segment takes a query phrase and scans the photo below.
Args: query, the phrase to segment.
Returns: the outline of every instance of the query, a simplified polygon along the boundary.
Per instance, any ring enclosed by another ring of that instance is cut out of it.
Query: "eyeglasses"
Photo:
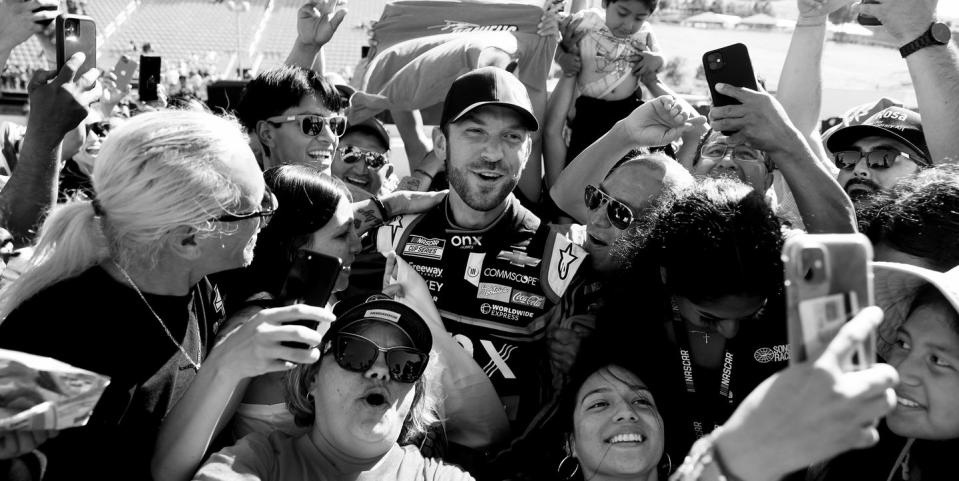
[[[427,365],[428,355],[414,348],[408,347],[397,347],[383,348],[368,338],[352,333],[337,333],[332,342],[332,350],[337,364],[344,369],[353,372],[364,373],[372,367],[381,353],[385,356],[391,379],[398,382],[407,383],[414,383],[421,377]]]
[[[901,157],[912,160],[918,164],[923,163],[913,158],[908,154],[898,150],[885,148],[862,152],[853,150],[833,152],[834,161],[837,167],[842,170],[851,170],[865,157],[869,169],[885,169],[890,167],[894,164],[897,157]]]
[[[375,170],[381,168],[389,162],[384,154],[367,150],[351,145],[341,145],[338,149],[343,161],[349,165],[362,160],[371,169]]]
[[[340,137],[344,134],[347,124],[347,118],[342,115],[335,115],[327,117],[314,114],[300,114],[298,115],[271,117],[265,120],[274,124],[293,122],[299,122],[300,129],[303,134],[312,137],[318,136],[322,133],[324,126],[329,125],[330,130],[336,137]]]
[[[606,206],[606,215],[612,225],[621,230],[625,229],[634,221],[634,215],[632,211],[628,206],[605,193],[597,187],[593,185],[587,185],[585,189],[585,199],[586,207],[590,210],[594,210],[601,207],[605,202]]]
[[[99,121],[97,122],[93,122],[86,124],[86,135],[88,136],[92,133],[97,135],[99,137],[106,137],[109,133],[111,131],[112,127],[109,121]]]
[[[258,210],[247,213],[237,214],[225,214],[214,219],[219,222],[235,222],[253,218],[258,218],[260,223],[258,226],[262,228],[267,226],[278,208],[278,201],[275,195],[267,189],[264,194],[264,197]]]
[[[729,155],[732,160],[737,161],[766,163],[765,157],[761,151],[743,144],[733,145],[717,142],[705,144],[700,152],[701,157],[713,160],[721,159]]]

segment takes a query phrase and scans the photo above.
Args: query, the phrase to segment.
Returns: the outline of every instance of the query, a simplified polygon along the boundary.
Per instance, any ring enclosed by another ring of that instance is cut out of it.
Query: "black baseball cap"
[[[860,125],[855,125],[839,129],[830,135],[827,141],[827,148],[832,152],[846,150],[859,140],[866,137],[875,136],[891,138],[904,144],[925,157],[921,159],[916,159],[921,165],[932,166],[931,155],[927,146],[922,127],[920,114],[911,110],[900,107],[892,106],[884,109],[873,115]]]
[[[386,151],[390,149],[390,137],[383,124],[375,118],[372,117],[361,122],[355,123],[349,123],[344,133],[344,136],[354,132],[359,133],[363,133],[371,135],[381,142]]]
[[[432,347],[432,335],[426,321],[415,311],[406,305],[382,295],[356,297],[339,302],[334,309],[336,320],[332,323],[324,336],[323,343],[332,340],[334,335],[361,321],[377,321],[393,324],[410,337],[414,347],[424,353],[429,353]]]
[[[526,128],[530,131],[537,131],[539,128],[526,87],[511,73],[497,67],[483,67],[469,72],[458,77],[452,84],[444,102],[440,125],[445,125],[456,122],[465,114],[479,107],[486,105],[501,105],[511,108],[520,114]]]

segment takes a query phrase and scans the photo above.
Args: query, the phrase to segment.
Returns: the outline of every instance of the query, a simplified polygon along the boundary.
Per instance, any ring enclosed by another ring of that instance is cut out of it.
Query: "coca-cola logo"
[[[511,297],[511,302],[514,304],[538,308],[544,307],[545,303],[545,297],[540,295],[533,294],[528,292],[516,290]]]

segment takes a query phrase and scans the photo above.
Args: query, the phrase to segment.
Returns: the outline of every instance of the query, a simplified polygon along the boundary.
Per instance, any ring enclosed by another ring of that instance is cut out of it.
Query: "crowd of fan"
[[[523,60],[496,46],[471,44],[465,74],[448,76],[438,128],[424,132],[420,113],[379,92],[365,92],[323,76],[321,53],[347,14],[341,1],[309,0],[298,12],[298,37],[286,64],[252,77],[233,116],[214,116],[198,101],[125,103],[126,88],[95,70],[77,75],[82,58],[74,55],[59,72],[37,71],[30,81],[27,127],[3,124],[0,172],[0,347],[56,358],[112,379],[86,426],[59,431],[0,431],[0,471],[4,479],[349,480],[927,480],[954,479],[951,458],[959,442],[959,181],[959,50],[935,37],[937,0],[883,0],[853,7],[876,17],[901,45],[919,103],[913,111],[883,98],[849,112],[838,125],[820,133],[822,62],[827,15],[852,0],[797,0],[799,15],[776,94],[719,84],[716,91],[738,101],[701,115],[658,78],[666,57],[648,20],[658,0],[603,0],[602,8],[544,9],[536,33],[553,41],[563,76],[547,99],[519,80]],[[850,317],[818,357],[790,362],[783,243],[807,234],[865,234],[872,246],[875,304]],[[57,0],[0,1],[0,62],[58,12],[35,10]],[[391,110],[410,158],[410,174],[400,178],[390,159],[391,138],[381,121],[361,112]],[[293,279],[303,257],[336,258],[338,267],[296,295]],[[878,332],[878,362],[858,370],[846,369],[850,357]],[[449,1],[422,11],[439,19],[492,5]],[[195,95],[202,72],[179,70],[169,95]],[[414,74],[441,78],[450,65],[435,63]],[[312,292],[325,284],[330,298]]]

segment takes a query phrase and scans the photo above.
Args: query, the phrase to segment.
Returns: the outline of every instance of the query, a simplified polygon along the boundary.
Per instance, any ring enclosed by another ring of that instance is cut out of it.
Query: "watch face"
[[[942,44],[947,44],[951,37],[951,32],[949,28],[946,24],[937,22],[933,24],[930,28],[930,32],[933,38],[937,43]]]

